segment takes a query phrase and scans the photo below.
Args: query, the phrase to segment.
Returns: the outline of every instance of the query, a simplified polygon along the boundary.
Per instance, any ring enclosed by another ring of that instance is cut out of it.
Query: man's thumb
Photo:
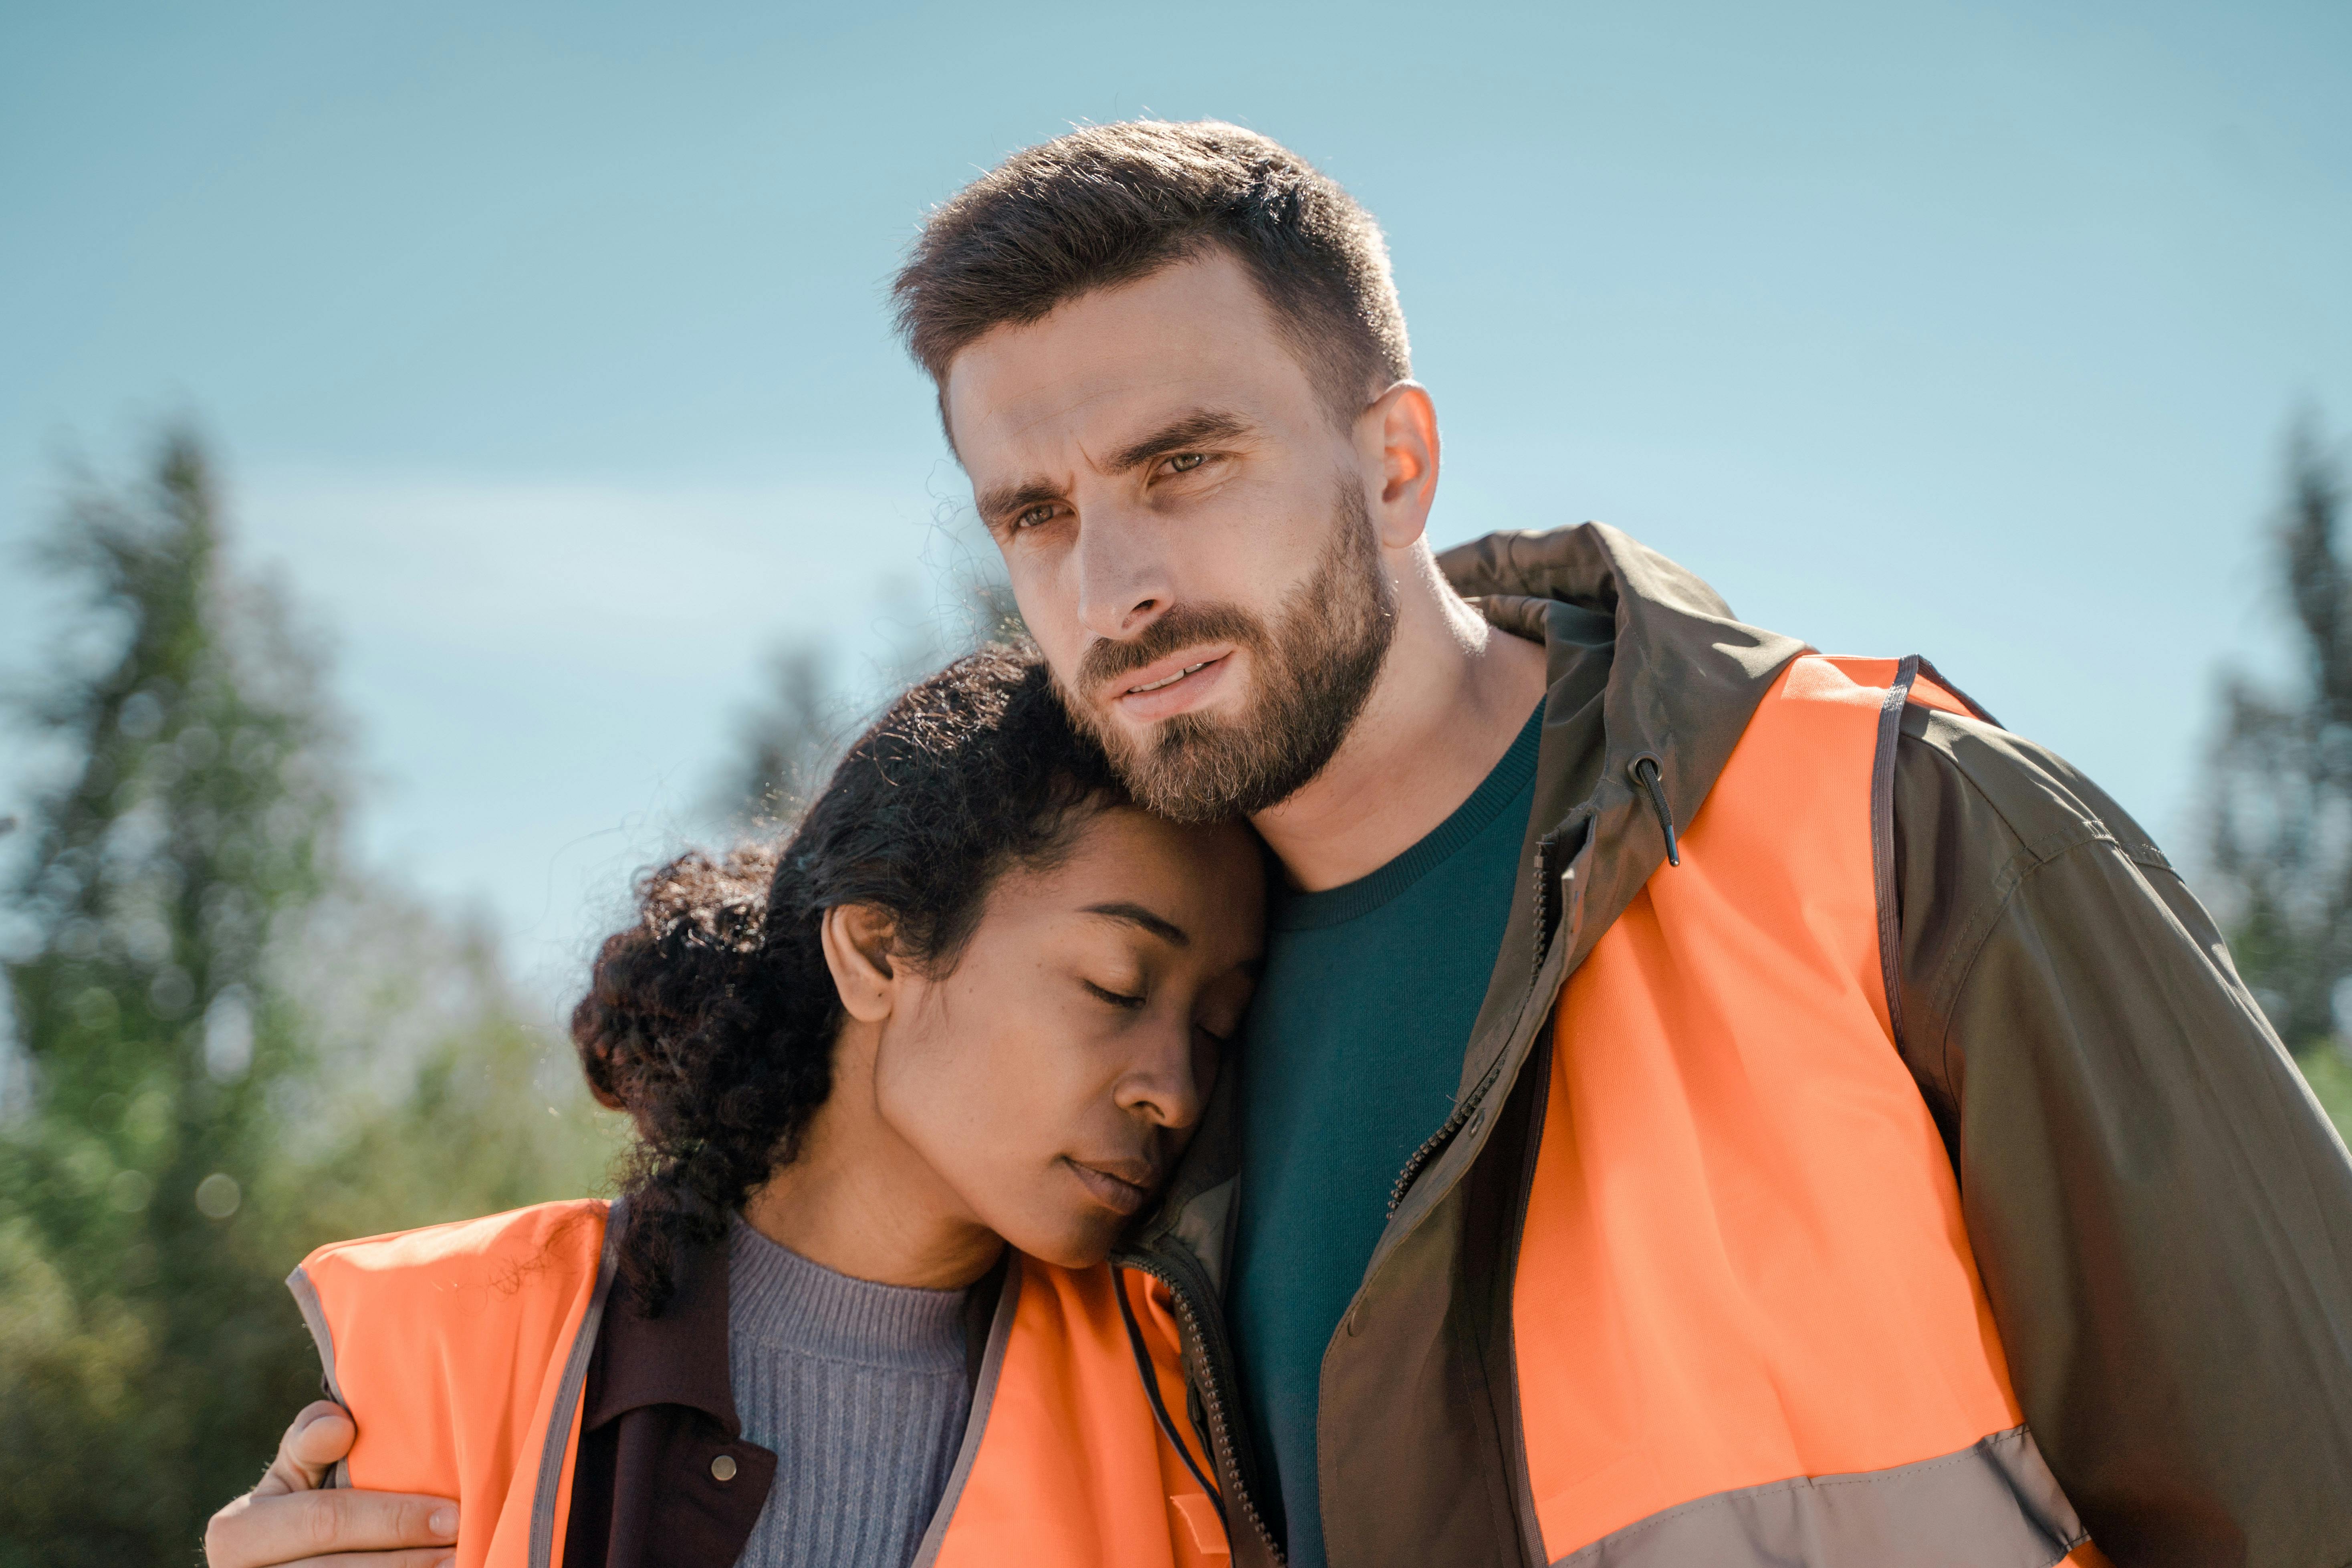
[[[329,1469],[348,1454],[356,1437],[355,1426],[346,1411],[334,1402],[318,1400],[299,1412],[281,1440],[280,1450],[258,1490],[284,1492],[314,1489],[323,1485]]]

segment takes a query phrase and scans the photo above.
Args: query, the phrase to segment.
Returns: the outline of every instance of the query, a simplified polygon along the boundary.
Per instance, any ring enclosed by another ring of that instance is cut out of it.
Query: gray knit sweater
[[[941,1496],[961,1444],[969,1405],[963,1317],[965,1292],[887,1286],[851,1279],[812,1262],[763,1237],[739,1217],[730,1244],[730,1384],[744,1437],[779,1456],[773,1486],[740,1561],[740,1568],[908,1568]]]

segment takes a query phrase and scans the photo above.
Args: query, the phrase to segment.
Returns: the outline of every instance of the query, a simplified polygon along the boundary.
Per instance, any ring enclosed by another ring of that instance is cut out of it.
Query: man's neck
[[[1297,794],[1252,819],[1297,888],[1317,892],[1358,879],[1394,858],[1439,826],[1474,793],[1507,751],[1547,688],[1547,658],[1543,647],[1491,627],[1445,584],[1425,544],[1387,554],[1397,589],[1397,626],[1381,676],[1347,739],[1320,774]]]

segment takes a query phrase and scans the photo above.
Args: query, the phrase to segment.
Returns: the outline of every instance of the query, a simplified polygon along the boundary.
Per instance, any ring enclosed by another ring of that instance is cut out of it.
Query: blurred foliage
[[[0,1128],[0,1568],[191,1562],[207,1515],[258,1476],[288,1419],[319,1392],[318,1361],[281,1280],[319,1243],[575,1194],[597,1183],[614,1136],[551,1040],[507,991],[489,943],[358,878],[341,854],[347,784],[339,727],[315,680],[320,658],[295,630],[281,596],[228,569],[206,457],[191,436],[169,435],[144,482],[115,491],[84,480],[68,500],[40,564],[79,592],[79,611],[52,666],[17,704],[58,759],[56,777],[11,842],[21,861],[8,911],[18,934],[5,965],[17,1051]]]
[[[2284,502],[2273,533],[2275,582],[2291,611],[2292,671],[2286,684],[2271,688],[2237,670],[2225,676],[2223,724],[2210,760],[2213,889],[2239,970],[2340,1130],[2352,1138],[2352,1057],[2346,1054],[2352,1016],[2352,574],[2339,532],[2346,492],[2337,465],[2309,421],[2299,424],[2289,439]]]

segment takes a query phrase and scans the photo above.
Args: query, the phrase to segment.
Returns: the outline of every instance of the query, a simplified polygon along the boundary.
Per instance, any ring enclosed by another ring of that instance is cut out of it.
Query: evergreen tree
[[[2309,423],[2300,424],[2289,440],[2285,500],[2273,533],[2274,582],[2292,615],[2287,626],[2294,659],[2289,682],[2273,688],[2235,670],[2223,678],[2223,723],[2210,760],[2212,892],[2228,925],[2231,955],[2271,1021],[2342,1124],[2352,1117],[2352,1066],[2340,1048],[2352,979],[2352,571],[2340,533],[2345,491],[2338,468]]]
[[[115,626],[119,651],[93,670],[56,669],[33,713],[79,764],[36,809],[21,905],[37,934],[35,951],[7,967],[36,1104],[6,1138],[7,1267],[44,1304],[71,1353],[8,1368],[0,1459],[15,1482],[0,1503],[0,1539],[47,1541],[47,1563],[162,1561],[186,1549],[185,1521],[248,1481],[257,1436],[304,1399],[311,1383],[261,1259],[247,1200],[274,1136],[272,1089],[300,1068],[300,1049],[264,969],[274,921],[298,917],[329,880],[340,781],[337,748],[277,600],[223,574],[213,481],[195,441],[182,433],[166,440],[145,493],[121,499],[85,486],[48,548],[48,563],[86,588],[89,616]]]
[[[66,505],[44,562],[84,594],[61,654],[25,708],[65,764],[20,828],[23,870],[11,900],[26,937],[5,967],[23,1090],[0,1130],[0,1568],[188,1562],[212,1510],[253,1482],[291,1413],[317,1394],[319,1365],[281,1279],[316,1243],[583,1190],[603,1146],[576,1080],[536,1082],[551,1042],[524,1026],[480,940],[457,938],[352,876],[340,857],[345,781],[338,727],[315,682],[319,654],[293,632],[280,597],[226,569],[214,480],[195,439],[181,432],[163,440],[150,480],[124,494],[85,482]]]

